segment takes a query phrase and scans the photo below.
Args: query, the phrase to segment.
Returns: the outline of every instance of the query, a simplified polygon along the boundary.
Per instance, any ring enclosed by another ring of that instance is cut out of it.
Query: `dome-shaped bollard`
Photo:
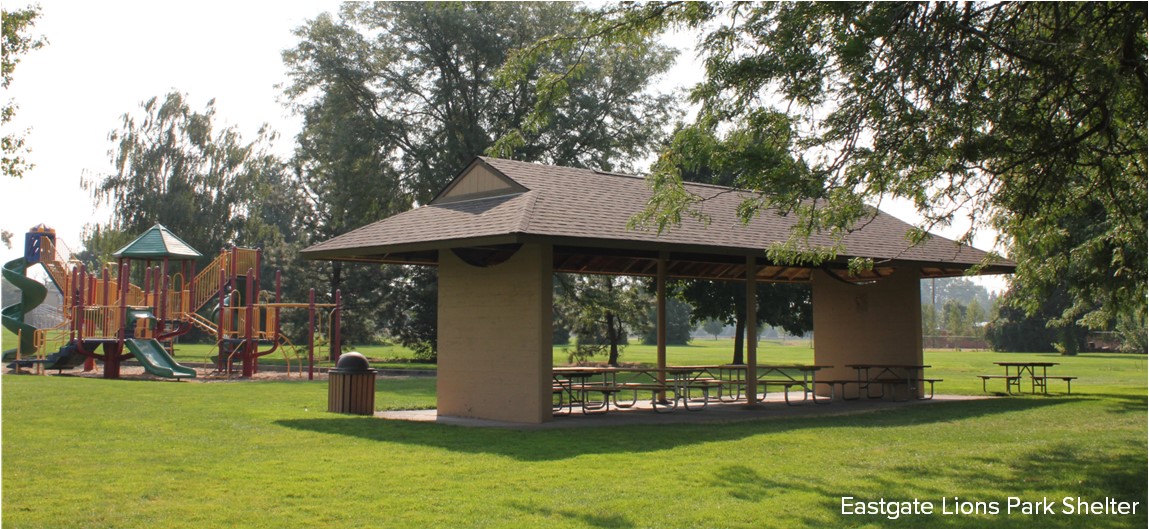
[[[357,352],[349,352],[341,355],[334,369],[329,372],[329,393],[328,412],[361,415],[374,415],[375,386],[376,370],[370,369],[367,359],[361,354]]]

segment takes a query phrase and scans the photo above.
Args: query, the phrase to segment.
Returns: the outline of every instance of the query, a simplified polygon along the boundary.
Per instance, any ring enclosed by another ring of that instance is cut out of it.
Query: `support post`
[[[757,377],[757,316],[756,287],[757,264],[754,255],[746,256],[746,347],[747,399],[748,405],[752,406],[756,405],[758,388]]]
[[[254,306],[252,297],[253,283],[251,279],[253,271],[249,268],[247,272],[245,312],[244,333],[244,339],[242,357],[242,378],[249,378],[253,376],[255,368],[254,364],[255,356],[255,344],[253,336],[254,315]]]
[[[219,272],[217,343],[217,348],[219,355],[221,365],[219,367],[230,376],[231,370],[231,365],[230,358],[231,351],[225,351],[226,323],[232,315],[229,309],[226,305],[226,292],[225,290],[227,273],[225,269],[229,266],[221,266]]]
[[[165,256],[161,264],[161,272],[157,279],[160,289],[157,299],[158,306],[157,315],[158,319],[156,329],[156,335],[163,334],[165,327],[164,323],[168,316],[168,304],[170,284],[169,258]]]
[[[666,350],[667,346],[667,322],[666,289],[667,261],[669,256],[667,252],[660,252],[657,263],[656,276],[656,301],[657,325],[656,330],[657,364],[659,369],[658,378],[660,384],[665,384],[666,375],[664,370],[667,366]],[[665,400],[665,393],[658,398]]]
[[[270,339],[277,344],[279,339],[280,329],[280,308],[275,306],[272,310],[274,323],[269,326],[270,334]],[[281,271],[276,269],[275,274],[275,302],[278,306],[282,301],[282,294]],[[290,373],[290,367],[288,364],[288,370]]]
[[[341,301],[341,290],[336,289],[334,301],[335,305],[330,321],[332,328],[330,332],[332,341],[330,347],[333,362],[338,362],[341,355],[341,312],[342,306]]]
[[[103,299],[101,304],[106,305],[111,305],[110,290],[110,273],[107,266],[103,266],[103,280],[102,291]]]
[[[315,332],[315,288],[309,289],[308,313],[309,313],[308,336],[308,380],[314,380],[314,354]]]

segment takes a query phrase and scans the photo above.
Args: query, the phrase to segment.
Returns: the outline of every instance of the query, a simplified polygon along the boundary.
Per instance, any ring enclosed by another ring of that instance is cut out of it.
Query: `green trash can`
[[[328,412],[361,415],[374,415],[376,370],[370,368],[366,358],[358,352],[349,352],[341,355],[334,369],[329,372],[329,397]]]

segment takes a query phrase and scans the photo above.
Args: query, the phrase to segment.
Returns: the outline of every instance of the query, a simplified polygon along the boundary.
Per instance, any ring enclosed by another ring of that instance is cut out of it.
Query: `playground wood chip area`
[[[307,372],[301,374],[294,372],[290,373],[279,371],[267,370],[254,373],[248,378],[240,378],[238,371],[230,375],[219,373],[215,373],[197,368],[197,377],[182,380],[193,383],[234,382],[253,381],[308,381]],[[142,380],[162,382],[180,382],[176,380],[157,377],[147,373],[143,367],[128,365],[123,365],[120,369],[120,378],[127,380]],[[48,376],[66,376],[88,378],[103,378],[102,372],[98,369],[88,372],[77,370],[61,373],[49,372]],[[327,380],[326,368],[322,372],[318,369],[314,374],[314,380],[320,381]],[[15,375],[20,374],[36,376],[26,369],[17,372],[5,369],[3,375]],[[193,363],[188,367],[196,367]]]

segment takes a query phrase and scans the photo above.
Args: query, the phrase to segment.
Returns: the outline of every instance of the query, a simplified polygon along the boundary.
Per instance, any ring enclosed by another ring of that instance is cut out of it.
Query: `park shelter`
[[[795,219],[767,209],[746,224],[738,219],[737,208],[751,193],[713,185],[685,184],[688,191],[706,199],[700,206],[709,222],[689,217],[667,231],[628,229],[628,221],[646,206],[652,194],[644,178],[610,172],[477,157],[428,204],[356,229],[303,250],[307,259],[438,266],[438,411],[440,415],[535,423],[551,419],[552,315],[552,274],[558,272],[656,277],[658,286],[659,362],[665,364],[665,280],[683,278],[743,281],[751,294],[757,281],[811,282],[814,307],[815,363],[835,366],[828,377],[852,376],[844,366],[853,362],[922,364],[920,285],[921,278],[958,276],[988,260],[985,252],[936,236],[912,247],[905,237],[911,226],[881,211],[844,238],[837,260],[817,267],[785,266],[770,261],[763,249],[787,239]],[[853,257],[873,258],[874,269],[856,277],[849,276],[846,262]],[[980,273],[1009,273],[1015,266],[1009,261],[994,261],[981,268]],[[755,295],[747,295],[748,334],[754,336]],[[752,339],[747,341],[748,370],[758,361]],[[828,236],[813,236],[810,247],[826,247],[833,243]]]

